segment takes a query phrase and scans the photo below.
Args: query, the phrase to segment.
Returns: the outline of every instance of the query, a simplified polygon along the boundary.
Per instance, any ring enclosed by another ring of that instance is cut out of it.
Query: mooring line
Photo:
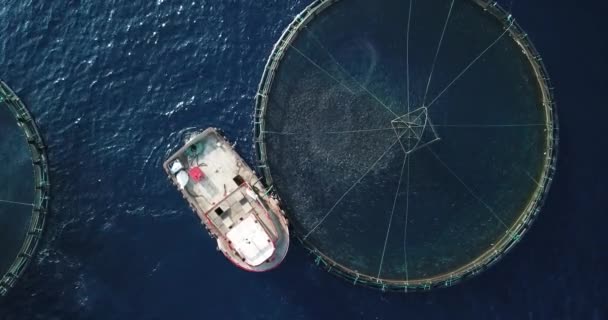
[[[33,208],[34,204],[32,203],[28,203],[13,201],[5,200],[1,200],[0,198],[0,203],[17,204],[17,205],[32,206]]]
[[[386,234],[383,248],[381,256],[377,278],[379,279],[380,277],[387,245],[393,218],[400,189],[403,176],[404,169],[409,155],[405,152],[403,163],[401,168],[399,180],[397,190],[395,194],[392,208],[390,216]]]
[[[289,43],[289,46],[306,59],[312,64],[316,67],[321,70],[339,84],[346,88],[351,94],[355,94],[351,89],[344,84],[338,80],[327,71],[316,63],[293,45]],[[362,89],[370,96],[386,109],[389,112],[396,117],[400,117],[399,116],[367,88],[355,80],[354,83]],[[350,77],[355,79],[352,76]]]
[[[393,147],[397,143],[401,137],[398,137],[382,154],[366,171],[363,175],[352,184],[347,190],[317,223],[302,239],[305,240],[322,224],[333,211],[337,206],[346,196],[351,191],[363,180],[380,161]]]
[[[423,99],[423,101],[422,105],[424,106],[427,96],[431,81],[432,77],[438,57],[442,44],[444,37],[452,11],[455,0],[452,0],[443,28],[438,44],[432,64],[427,83]]]
[[[354,130],[332,131],[324,131],[318,133],[327,134],[337,134],[358,133],[369,132],[393,130],[392,126],[391,128],[376,128],[366,129]],[[294,132],[290,132],[270,131],[261,131],[265,134],[287,135],[310,135],[310,133],[306,132],[300,132],[302,133]]]
[[[433,124],[434,127],[449,127],[478,128],[476,127],[483,128],[505,127],[527,127],[542,126],[546,126],[546,124],[542,124],[538,123],[540,124],[490,124],[486,125],[482,124],[454,124],[450,125],[450,124],[445,125],[437,124]]]
[[[508,229],[508,227],[505,223],[489,205],[484,201],[451,169],[446,163],[442,161],[438,155],[429,147],[428,148],[428,149],[435,158],[454,176],[464,187],[468,192],[490,211],[497,220],[507,229]]]
[[[344,87],[344,88],[352,94],[355,94],[350,88],[337,79],[326,70],[319,65],[313,60],[306,55],[294,46],[291,44],[287,44],[292,48],[299,54],[307,60],[314,66],[323,72],[337,83]]]
[[[407,162],[407,167],[406,190],[406,208],[405,212],[404,233],[404,266],[405,270],[406,284],[409,280],[408,266],[407,251],[407,233],[409,217],[409,200],[410,178],[410,160],[408,157]]]
[[[408,19],[407,25],[406,40],[406,74],[407,78],[406,79],[407,108],[407,113],[411,112],[410,111],[410,79],[409,58],[409,46],[410,24],[411,20],[412,2],[414,0],[410,0],[409,2]]]
[[[514,22],[513,20],[507,29],[506,27],[504,32],[499,35],[496,40],[495,40],[486,48],[474,59],[451,81],[431,102],[427,107],[428,108],[434,104],[451,86],[471,68],[475,63],[501,39],[506,34],[507,34]]]

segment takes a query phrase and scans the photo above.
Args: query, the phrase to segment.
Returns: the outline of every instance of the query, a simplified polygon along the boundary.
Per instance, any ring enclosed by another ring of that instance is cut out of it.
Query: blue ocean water
[[[282,30],[308,2],[304,0],[269,1],[103,1],[77,0],[35,1],[4,0],[0,8],[0,77],[9,84],[32,110],[47,141],[53,187],[52,213],[41,250],[22,281],[0,304],[0,319],[403,319],[607,319],[608,255],[604,233],[606,222],[606,144],[603,121],[608,114],[603,105],[607,48],[600,14],[607,6],[598,0],[581,6],[564,0],[513,1],[513,11],[542,54],[555,84],[561,128],[560,155],[557,175],[543,213],[527,236],[501,263],[471,281],[431,293],[386,294],[355,287],[320,270],[302,248],[294,244],[282,267],[266,274],[247,274],[231,266],[215,250],[215,245],[161,171],[161,161],[181,142],[184,131],[211,126],[222,127],[248,161],[254,160],[251,135],[253,99],[268,53]]]

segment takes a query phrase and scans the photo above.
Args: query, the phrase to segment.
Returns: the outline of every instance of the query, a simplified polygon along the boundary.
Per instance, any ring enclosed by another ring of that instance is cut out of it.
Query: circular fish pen
[[[0,81],[0,135],[2,139],[0,143],[0,158],[2,165],[0,169],[0,219],[0,297],[6,294],[9,290],[23,274],[34,254],[44,228],[48,205],[50,185],[48,175],[48,167],[44,144],[34,120],[28,110],[17,96],[4,82]]]
[[[380,1],[353,0],[329,1],[315,1],[296,17],[276,43],[265,68],[256,98],[254,138],[258,164],[266,183],[276,191],[300,241],[315,257],[316,263],[350,282],[384,290],[409,291],[448,286],[483,271],[497,261],[518,242],[539,212],[555,172],[558,140],[558,126],[551,85],[541,58],[526,34],[509,14],[495,2],[478,0]]]

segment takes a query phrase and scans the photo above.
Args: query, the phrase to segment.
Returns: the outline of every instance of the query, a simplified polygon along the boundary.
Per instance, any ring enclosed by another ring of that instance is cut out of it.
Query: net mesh
[[[2,246],[0,250],[0,296],[4,296],[23,274],[34,254],[44,227],[48,204],[50,187],[47,162],[44,145],[35,122],[22,102],[4,82],[0,81],[0,140],[0,181],[4,182],[0,187],[0,242]]]
[[[258,94],[256,113],[256,147],[261,168],[267,183],[273,185],[302,243],[317,256],[316,261],[349,280],[384,289],[422,289],[451,284],[492,264],[518,240],[538,211],[554,171],[557,127],[549,82],[542,62],[526,36],[509,14],[492,2],[438,0],[417,2],[390,0],[376,1],[351,0],[347,1],[316,1],[295,19],[276,45],[265,70]]]

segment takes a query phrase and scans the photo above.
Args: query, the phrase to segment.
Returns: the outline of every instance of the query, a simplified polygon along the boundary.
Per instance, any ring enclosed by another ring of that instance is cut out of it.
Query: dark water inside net
[[[33,173],[30,153],[23,133],[12,114],[4,104],[0,102],[0,278],[4,275],[15,259],[23,242],[32,213],[32,206],[3,202],[6,200],[15,202],[32,203],[34,195],[33,178]]]
[[[501,38],[451,86],[449,85],[465,67],[503,33],[504,29],[497,20],[469,1],[455,1],[426,97],[425,93],[434,57],[450,4],[448,0],[419,1],[411,13],[408,54],[407,29],[409,2],[390,0],[376,1],[352,0],[333,4],[302,31],[280,64],[269,98],[266,121],[268,158],[274,183],[297,231],[319,250],[339,263],[364,274],[390,279],[419,279],[449,272],[468,263],[493,247],[520,217],[541,177],[546,146],[545,116],[532,68],[514,41],[508,35]],[[424,105],[428,106],[428,116],[440,140],[409,154],[407,159],[390,121]]]

